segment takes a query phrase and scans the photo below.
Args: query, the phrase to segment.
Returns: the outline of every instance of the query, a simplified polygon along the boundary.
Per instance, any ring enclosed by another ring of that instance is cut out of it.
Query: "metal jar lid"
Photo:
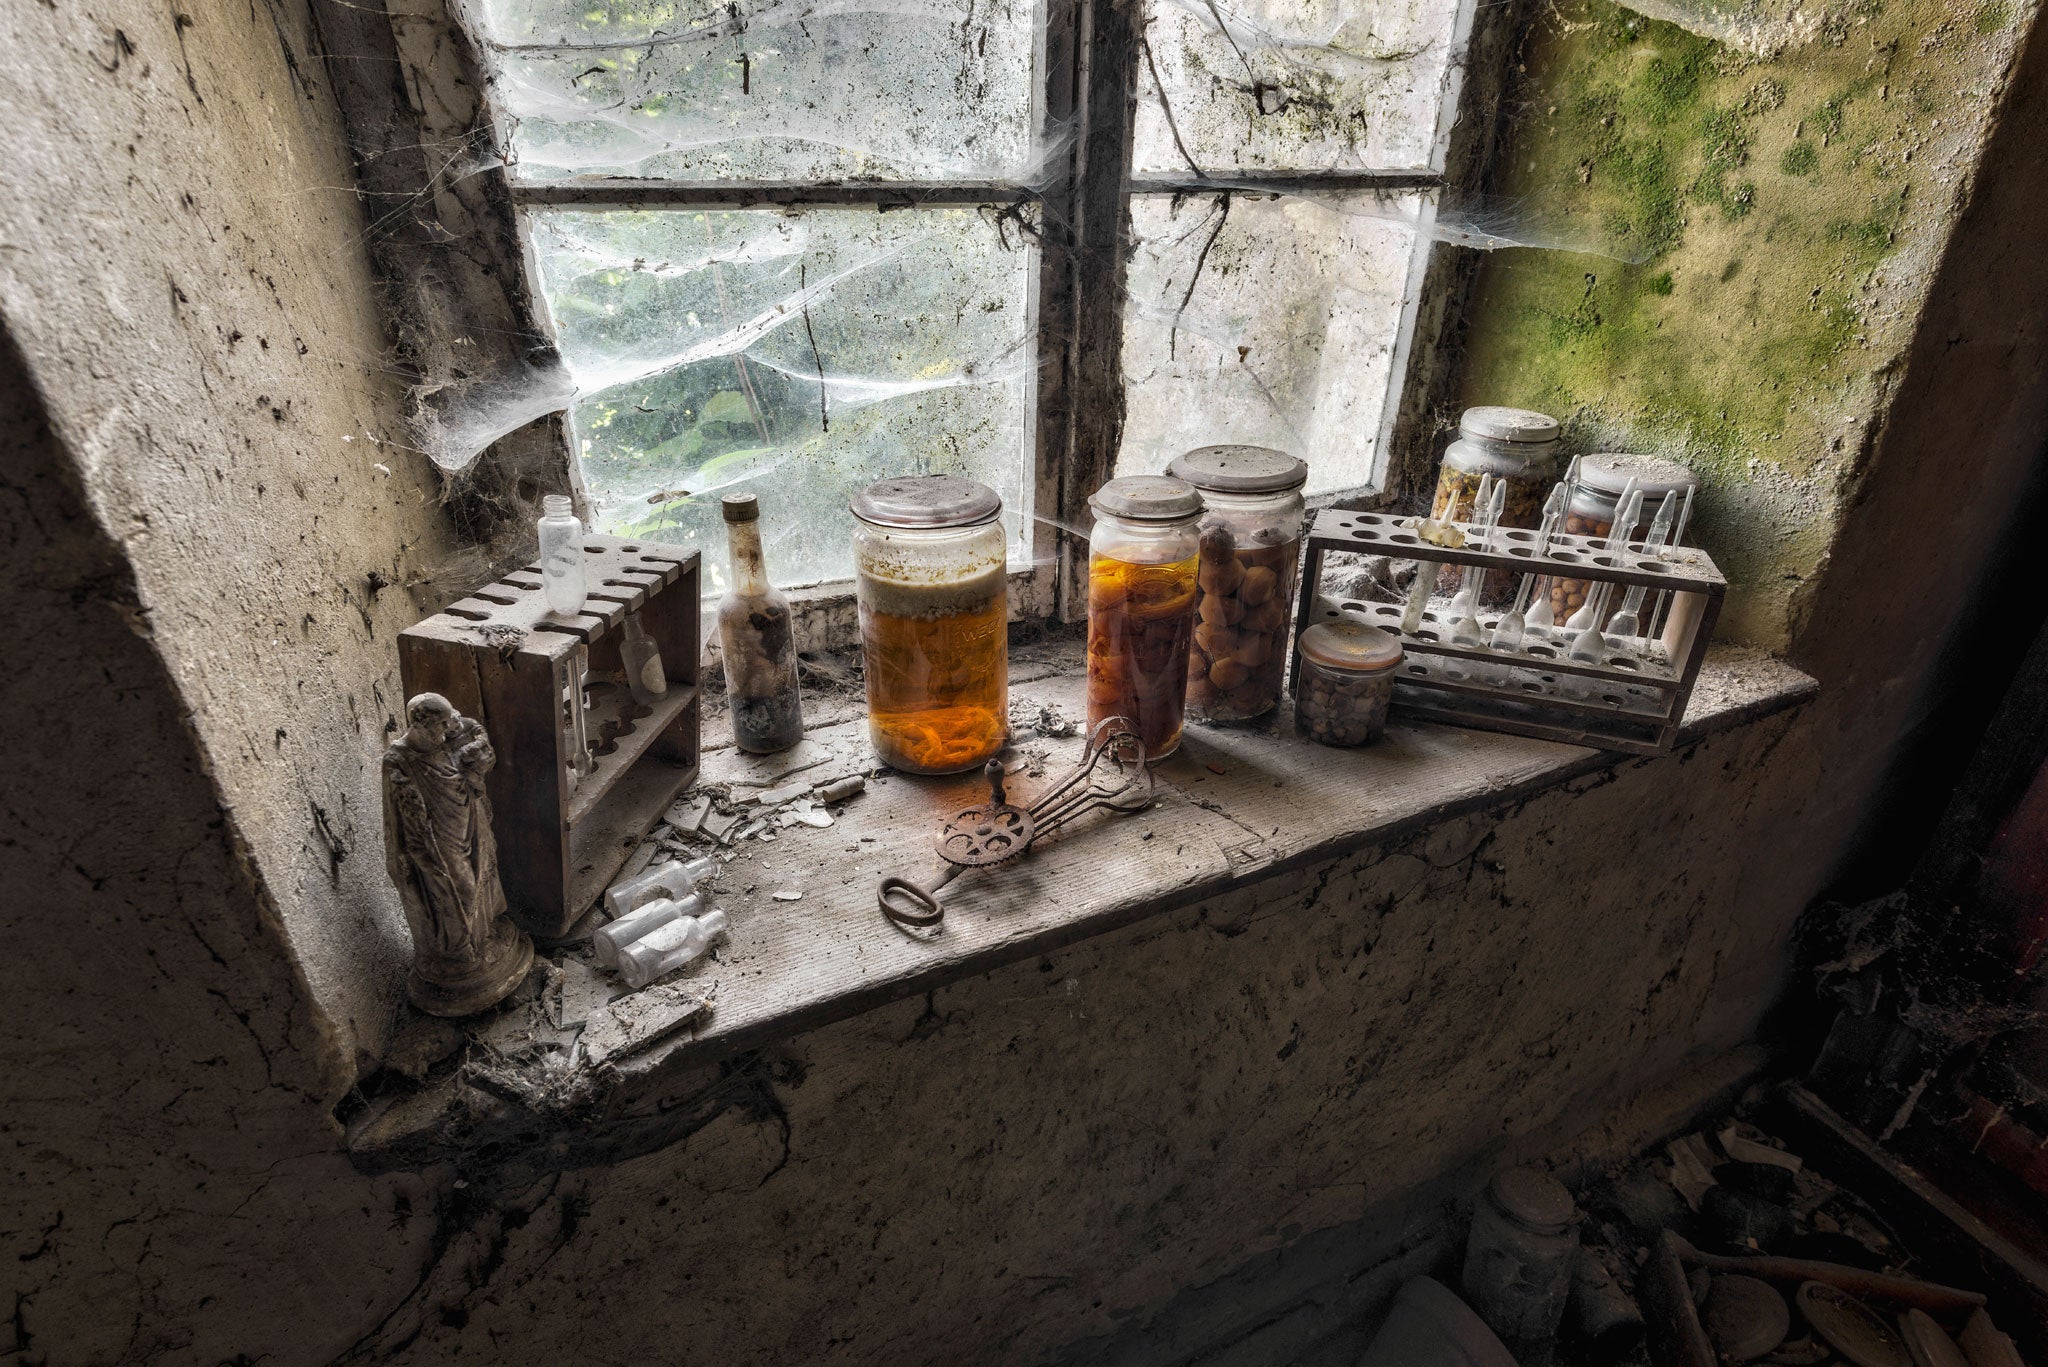
[[[869,484],[851,499],[851,511],[864,522],[885,527],[931,529],[980,525],[996,520],[1002,512],[1001,498],[993,489],[976,481],[952,475],[896,476]]]
[[[1200,515],[1205,506],[1200,494],[1193,485],[1181,479],[1168,476],[1139,475],[1115,478],[1102,485],[1088,501],[1097,512],[1125,519],[1144,521],[1173,521]]]
[[[1619,453],[1601,453],[1584,456],[1580,468],[1580,484],[1609,496],[1618,496],[1631,478],[1635,479],[1637,489],[1644,494],[1646,506],[1667,494],[1696,488],[1700,480],[1691,470],[1675,461],[1653,456]]]
[[[1306,484],[1308,465],[1298,458],[1270,448],[1248,445],[1212,445],[1187,452],[1169,463],[1166,473],[1203,490],[1231,493],[1262,493],[1291,491]]]
[[[1348,618],[1316,624],[1305,629],[1298,639],[1298,647],[1304,658],[1329,668],[1360,673],[1375,673],[1397,666],[1405,655],[1398,637],[1382,629]]]
[[[1531,1230],[1552,1233],[1562,1232],[1577,1219],[1578,1212],[1570,1192],[1553,1177],[1532,1167],[1508,1168],[1496,1174],[1489,1186],[1489,1195],[1497,1207],[1510,1218]]]
[[[1536,411],[1500,406],[1482,406],[1466,409],[1460,418],[1460,431],[1467,436],[1484,440],[1518,444],[1545,444],[1558,439],[1562,427],[1556,419]]]

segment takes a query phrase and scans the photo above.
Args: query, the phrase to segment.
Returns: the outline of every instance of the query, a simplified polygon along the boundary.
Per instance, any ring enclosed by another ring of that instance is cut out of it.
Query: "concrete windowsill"
[[[591,1101],[1077,941],[1284,872],[1343,856],[1452,816],[1509,802],[1618,764],[1659,762],[1501,734],[1395,720],[1380,745],[1352,751],[1323,748],[1278,728],[1190,728],[1181,750],[1157,766],[1158,802],[1135,817],[1095,813],[1013,865],[962,873],[941,895],[948,909],[942,934],[918,939],[887,923],[875,905],[876,882],[887,873],[928,882],[938,867],[930,840],[940,821],[987,795],[976,775],[934,780],[879,773],[827,829],[796,826],[740,845],[715,882],[714,902],[731,914],[728,938],[673,980],[710,994],[713,1006],[647,1046],[595,1069],[583,1063],[572,1035],[522,1029],[543,1007],[512,1007],[497,1021],[472,1030],[484,1043],[407,1095],[383,1099],[351,1120],[348,1147],[368,1170],[412,1167],[538,1138],[538,1129],[561,1124],[563,1089]],[[1716,647],[1708,656],[1683,722],[1680,747],[1806,702],[1817,689],[1810,677],[1755,650]],[[1078,647],[1042,652],[1037,667],[1013,670],[1012,800],[1026,802],[1080,756],[1081,737],[1046,739],[1027,727],[1043,705],[1070,719],[1084,715]],[[706,754],[702,783],[740,793],[794,767],[819,779],[874,765],[862,718],[845,716],[814,727],[799,750],[763,761],[727,749]]]

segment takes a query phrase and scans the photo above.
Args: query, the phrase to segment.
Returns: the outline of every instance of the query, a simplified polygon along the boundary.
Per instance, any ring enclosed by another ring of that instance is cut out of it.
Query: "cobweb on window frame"
[[[600,530],[720,550],[719,496],[747,490],[761,496],[771,558],[781,580],[818,582],[851,575],[851,493],[874,479],[902,473],[957,473],[984,481],[1001,494],[1014,557],[1026,559],[1034,486],[1036,214],[1030,206],[921,207],[878,214],[872,207],[658,210],[551,209],[532,213],[535,257],[571,389],[574,440],[594,523]],[[722,555],[706,554],[714,586]]]

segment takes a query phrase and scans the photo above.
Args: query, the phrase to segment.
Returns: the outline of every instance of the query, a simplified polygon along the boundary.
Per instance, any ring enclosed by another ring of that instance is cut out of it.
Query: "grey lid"
[[[1187,452],[1169,463],[1166,473],[1201,489],[1232,493],[1282,492],[1302,487],[1309,471],[1305,461],[1272,448],[1248,445],[1212,445]]]
[[[1459,420],[1462,434],[1482,439],[1520,444],[1540,444],[1556,441],[1562,428],[1556,419],[1536,411],[1500,406],[1483,406],[1466,409]]]
[[[1150,521],[1172,521],[1201,514],[1205,506],[1200,494],[1193,485],[1181,479],[1168,476],[1139,475],[1112,479],[1101,486],[1088,501],[1098,512],[1128,519]]]
[[[738,493],[724,496],[721,501],[721,509],[724,522],[732,523],[748,522],[758,520],[759,516],[759,506],[757,496],[751,493]]]
[[[1631,477],[1637,481],[1636,487],[1644,494],[1646,505],[1671,492],[1683,492],[1698,486],[1698,478],[1691,470],[1675,461],[1653,456],[1621,453],[1601,453],[1586,455],[1580,464],[1580,484],[1610,495],[1619,495]]]
[[[1489,1186],[1490,1196],[1503,1212],[1520,1223],[1537,1229],[1562,1230],[1576,1219],[1578,1212],[1569,1191],[1555,1178],[1535,1168],[1519,1167],[1506,1169],[1496,1174]]]
[[[1001,498],[993,489],[976,481],[953,475],[898,476],[871,483],[854,496],[850,504],[852,512],[864,522],[887,527],[910,528],[941,528],[978,525],[996,520],[1002,512]]]

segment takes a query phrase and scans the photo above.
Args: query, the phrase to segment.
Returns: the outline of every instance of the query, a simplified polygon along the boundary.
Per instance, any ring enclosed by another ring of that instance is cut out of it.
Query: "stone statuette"
[[[485,1010],[502,1000],[526,977],[534,958],[531,940],[508,919],[485,780],[496,756],[480,722],[459,715],[445,697],[422,692],[407,702],[408,729],[386,748],[382,772],[387,871],[400,892],[414,945],[415,956],[407,991],[415,1007],[435,1016],[460,1017]]]

